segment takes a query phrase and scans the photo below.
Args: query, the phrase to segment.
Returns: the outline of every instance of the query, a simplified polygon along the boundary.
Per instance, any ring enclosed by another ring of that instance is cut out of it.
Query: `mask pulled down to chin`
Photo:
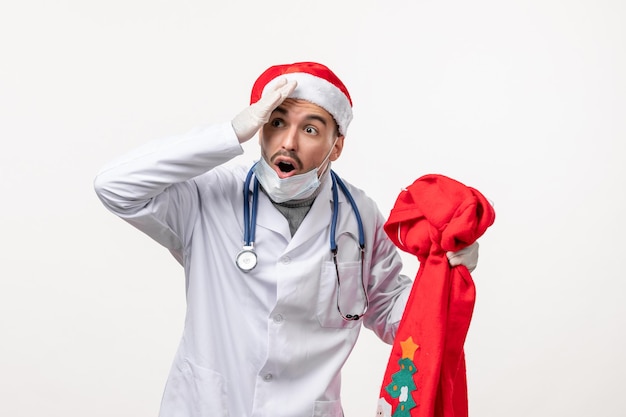
[[[318,177],[319,167],[311,170],[305,173],[292,176],[285,178],[280,178],[274,169],[272,169],[263,157],[252,167],[255,175],[261,185],[273,202],[280,203],[292,200],[304,199],[310,197],[320,185],[319,176]]]

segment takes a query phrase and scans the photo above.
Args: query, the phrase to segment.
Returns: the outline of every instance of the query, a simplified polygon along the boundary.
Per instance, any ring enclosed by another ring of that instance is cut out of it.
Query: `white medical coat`
[[[263,193],[259,193],[255,246],[259,263],[251,272],[243,273],[236,266],[234,260],[243,245],[243,185],[249,166],[220,166],[243,152],[229,123],[195,129],[190,133],[153,142],[112,162],[99,173],[95,181],[96,192],[108,209],[147,234],[171,251],[185,270],[187,308],[183,335],[164,391],[160,417],[262,417],[343,416],[340,399],[340,371],[357,339],[362,322],[387,343],[392,343],[410,290],[411,280],[400,274],[401,262],[395,248],[382,229],[384,220],[374,202],[360,190],[347,183],[362,216],[366,240],[366,259],[363,273],[369,299],[369,308],[362,321],[344,321],[337,310],[337,278],[330,254],[329,233],[332,210],[331,181],[324,181],[323,188],[295,234],[291,237],[287,221]],[[361,289],[357,223],[350,204],[340,191],[337,237],[339,250],[341,289],[339,300],[343,314],[360,314],[365,302]]]

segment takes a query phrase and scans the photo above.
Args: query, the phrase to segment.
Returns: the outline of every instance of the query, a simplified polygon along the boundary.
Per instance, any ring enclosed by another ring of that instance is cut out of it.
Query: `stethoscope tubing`
[[[338,175],[332,170],[330,173],[332,178],[333,184],[332,191],[333,189],[333,213],[331,221],[330,240],[330,245],[331,251],[336,252],[337,250],[336,235],[336,225],[338,217],[338,198],[337,183],[350,203],[356,218],[357,222],[359,237],[359,245],[361,249],[365,249],[365,240],[362,220],[357,205],[347,187]]]
[[[364,249],[365,243],[363,224],[361,216],[355,201],[342,179],[331,169],[330,173],[333,184],[332,186],[333,196],[333,212],[331,220],[330,241],[330,248],[332,252],[337,252],[336,233],[336,228],[338,217],[338,195],[337,184],[348,200],[354,212],[357,222],[360,249]],[[244,185],[244,202],[243,209],[244,241],[246,246],[253,247],[254,245],[256,222],[258,203],[258,193],[259,183],[255,177],[254,182],[252,196],[252,209],[250,205],[249,190],[253,175],[253,171],[251,169],[246,178]]]
[[[363,276],[365,249],[365,237],[362,219],[356,203],[344,182],[332,169],[330,173],[332,181],[333,205],[330,234],[330,249],[337,276],[337,309],[343,319],[349,321],[358,320],[363,317],[368,308],[369,302]],[[338,253],[336,238],[336,231],[339,209],[338,187],[340,188],[348,200],[354,213],[357,222],[360,252],[361,280],[362,291],[365,297],[365,306],[361,314],[351,314],[343,315],[339,303],[341,291],[340,275],[337,257]],[[237,258],[237,263],[241,270],[246,272],[254,268],[257,262],[254,246],[258,202],[259,182],[255,176],[252,195],[252,207],[250,207],[250,185],[254,172],[251,168],[245,180],[243,192],[244,202],[243,209],[244,247]],[[244,259],[240,265],[240,259]]]
[[[259,183],[257,179],[254,179],[254,183],[252,197],[252,209],[250,209],[249,192],[250,184],[253,172],[251,169],[245,180],[243,193],[244,197],[243,213],[244,219],[243,223],[244,227],[244,240],[245,246],[251,247],[254,245],[258,202],[258,195]]]

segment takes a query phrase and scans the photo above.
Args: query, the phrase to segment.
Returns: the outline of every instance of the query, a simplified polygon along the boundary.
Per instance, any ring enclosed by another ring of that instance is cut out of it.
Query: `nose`
[[[297,151],[298,135],[298,131],[297,126],[292,126],[285,130],[282,139],[281,148],[290,151]]]

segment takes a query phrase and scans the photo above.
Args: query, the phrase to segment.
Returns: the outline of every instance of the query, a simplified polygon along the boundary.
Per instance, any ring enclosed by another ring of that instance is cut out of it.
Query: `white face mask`
[[[276,172],[266,161],[263,157],[254,165],[253,169],[256,177],[263,188],[273,201],[277,203],[281,203],[292,200],[304,199],[310,197],[320,185],[319,176],[319,171],[329,158],[334,147],[334,143],[328,154],[324,159],[318,168],[314,169],[302,174],[295,175],[285,178],[280,178]]]

